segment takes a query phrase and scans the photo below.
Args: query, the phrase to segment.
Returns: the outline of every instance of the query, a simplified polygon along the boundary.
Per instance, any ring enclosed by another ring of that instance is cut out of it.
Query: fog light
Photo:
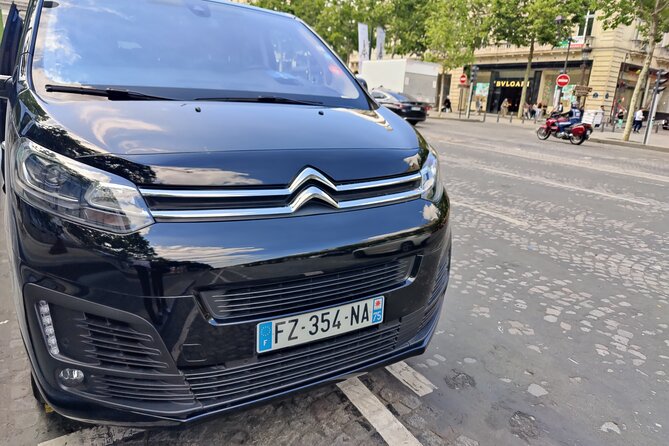
[[[59,381],[64,385],[70,387],[76,386],[82,384],[84,380],[84,372],[78,369],[67,368],[60,371],[58,375]]]
[[[41,322],[43,330],[47,340],[47,345],[49,352],[53,355],[58,355],[59,351],[58,344],[55,336],[55,332],[53,326],[53,322],[50,313],[50,309],[48,304],[45,300],[40,300],[38,305],[40,317]]]

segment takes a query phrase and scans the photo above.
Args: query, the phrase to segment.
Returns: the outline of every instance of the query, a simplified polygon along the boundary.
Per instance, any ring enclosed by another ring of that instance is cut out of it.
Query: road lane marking
[[[403,361],[400,362],[387,366],[386,369],[401,382],[409,388],[420,397],[427,395],[438,388],[426,378]]]
[[[81,430],[40,443],[37,446],[107,446],[127,439],[142,432],[142,430],[108,426],[99,426]]]
[[[396,418],[392,414],[378,398],[357,378],[351,378],[343,382],[336,384],[353,404],[382,437],[389,446],[421,446],[421,444],[405,426]]]
[[[559,188],[583,192],[608,198],[646,206],[650,205],[649,202],[638,199],[625,197],[620,195],[612,194],[571,185],[566,184],[551,180],[535,177],[526,176],[506,171],[482,166],[476,163],[469,163],[458,161],[452,163],[461,166],[474,168],[506,176],[531,181]]]
[[[669,183],[669,177],[635,170],[625,170],[610,166],[597,166],[586,160],[570,161],[560,157],[542,153],[517,151],[513,152],[496,149],[491,147],[468,143],[464,144],[442,139],[436,141],[457,146],[462,148],[486,151],[503,155],[512,156],[538,161],[553,163],[572,167],[588,169],[600,172],[620,175],[655,181],[665,183]]]
[[[451,199],[450,202],[456,206],[463,207],[474,211],[480,213],[505,221],[511,224],[525,228],[529,226],[528,222],[523,221],[489,210],[476,206],[468,204],[458,201]]]

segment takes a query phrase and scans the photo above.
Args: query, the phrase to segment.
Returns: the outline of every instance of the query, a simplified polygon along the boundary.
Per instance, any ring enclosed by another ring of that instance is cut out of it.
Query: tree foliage
[[[474,50],[482,46],[488,36],[484,26],[489,4],[487,0],[428,0],[429,13],[426,24],[427,48],[426,59],[440,63],[444,69],[450,69],[470,63],[474,57]]]
[[[426,23],[429,16],[429,2],[424,0],[388,0],[389,7],[387,25],[387,31],[389,52],[394,55],[414,55],[418,57],[422,57],[428,47],[428,40],[426,34]]]
[[[290,13],[300,18],[316,30],[319,35],[325,39],[344,60],[358,48],[357,22],[368,23],[374,43],[374,35],[377,25],[386,28],[386,47],[394,54],[422,56],[426,49],[425,24],[427,13],[427,6],[425,0],[255,0],[253,4],[260,7]]]
[[[486,26],[490,32],[491,40],[497,43],[503,42],[518,46],[528,46],[532,43],[556,45],[569,34],[569,29],[582,21],[584,16],[591,6],[589,1],[577,0],[492,0],[490,13],[486,20]],[[565,21],[561,24],[556,22],[556,16],[563,16]]]
[[[662,38],[664,33],[669,32],[669,1],[665,0],[600,0],[601,4],[604,27],[611,29],[619,26],[636,24],[641,38],[645,44],[645,55],[643,65],[631,99],[630,110],[623,135],[623,140],[628,141],[632,130],[633,116],[634,111],[640,107],[642,98],[642,90],[647,81],[656,45]]]
[[[666,0],[600,0],[600,6],[602,14],[601,18],[605,28],[613,29],[621,25],[633,25],[636,21],[640,34],[645,42],[649,42],[652,40],[657,43],[661,41],[664,33],[669,32],[669,2]],[[654,22],[655,24],[654,29],[651,29]]]

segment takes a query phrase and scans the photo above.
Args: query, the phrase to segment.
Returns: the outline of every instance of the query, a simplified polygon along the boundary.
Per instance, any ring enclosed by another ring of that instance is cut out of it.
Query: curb
[[[607,144],[626,147],[641,149],[656,151],[662,152],[669,153],[669,147],[665,147],[649,145],[643,145],[642,143],[623,141],[612,139],[602,139],[590,136],[589,141],[601,144]]]

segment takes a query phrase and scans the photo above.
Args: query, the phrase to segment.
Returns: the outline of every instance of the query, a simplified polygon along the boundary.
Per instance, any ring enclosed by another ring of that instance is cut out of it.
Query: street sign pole
[[[657,107],[657,97],[658,95],[657,88],[653,88],[653,95],[651,103],[651,106],[649,110],[648,123],[646,127],[643,140],[643,145],[647,145],[649,140],[652,127]]]
[[[473,95],[474,85],[475,84],[471,83],[469,89],[468,97],[467,101],[466,118],[466,119],[470,119],[471,105]]]
[[[646,146],[649,140],[658,104],[659,94],[664,91],[667,86],[663,85],[669,81],[669,72],[664,70],[660,70],[657,74],[656,82],[653,91],[651,106],[649,110],[648,123],[645,130],[643,142]]]
[[[462,110],[463,94],[463,89],[461,84],[460,93],[459,91],[458,110],[458,119],[462,118],[461,117]]]
[[[476,81],[477,83],[478,66],[475,65],[470,68],[470,84],[468,98],[467,102],[466,119],[470,119],[471,104],[475,87]]]
[[[556,83],[559,88],[559,93],[557,96],[557,104],[555,104],[555,107],[558,111],[560,106],[563,93],[563,88],[568,85],[569,85],[570,81],[570,78],[568,74],[564,73],[561,74],[556,77]]]

